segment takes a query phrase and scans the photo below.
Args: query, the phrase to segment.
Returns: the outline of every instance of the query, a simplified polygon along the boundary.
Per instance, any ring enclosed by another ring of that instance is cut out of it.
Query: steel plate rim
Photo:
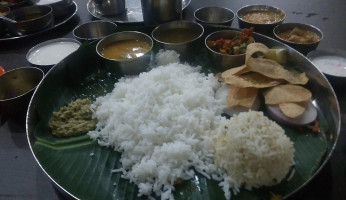
[[[75,9],[73,13],[72,13],[68,16],[62,21],[58,23],[53,25],[52,27],[45,29],[41,31],[26,35],[10,37],[4,38],[0,38],[0,42],[3,41],[10,41],[18,39],[25,38],[41,34],[50,30],[52,30],[59,27],[60,26],[68,22],[69,21],[77,14],[78,10],[78,5],[73,0],[73,4],[75,7]]]

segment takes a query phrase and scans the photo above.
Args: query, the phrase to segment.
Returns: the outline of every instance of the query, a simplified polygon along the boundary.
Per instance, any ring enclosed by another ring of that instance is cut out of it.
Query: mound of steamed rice
[[[294,162],[294,149],[293,144],[285,134],[284,131],[278,124],[264,116],[262,112],[253,111],[245,112],[233,117],[229,120],[225,121],[218,129],[213,136],[213,145],[215,149],[215,164],[219,167],[225,169],[228,177],[226,179],[236,188],[243,186],[249,189],[264,186],[269,186],[277,184],[285,178]]]
[[[179,59],[180,55],[175,51],[171,50],[166,50],[160,49],[158,53],[156,54],[155,58],[155,62],[157,66],[161,66],[166,65],[172,63],[177,63],[181,60]]]
[[[221,85],[213,74],[206,75],[200,72],[200,68],[176,63],[176,58],[159,62],[165,65],[157,67],[136,77],[121,78],[116,84],[113,91],[102,97],[97,98],[91,107],[94,117],[98,119],[96,131],[91,131],[87,134],[102,146],[112,147],[122,153],[120,160],[122,167],[112,172],[122,172],[122,177],[136,184],[139,189],[139,196],[146,195],[150,198],[154,196],[161,196],[161,199],[173,199],[174,182],[180,179],[184,180],[193,179],[197,170],[206,177],[219,181],[227,199],[231,198],[231,190],[238,192],[240,187],[244,184],[249,188],[264,185],[270,185],[280,181],[285,176],[293,162],[293,149],[292,144],[278,125],[256,112],[243,113],[228,120],[220,116],[223,106],[222,102],[214,97],[215,91]],[[158,55],[163,59],[175,52],[162,52]]]
[[[91,138],[98,139],[98,143],[103,146],[110,146],[122,153],[120,161],[123,168],[115,170],[124,172],[123,177],[138,185],[140,195],[150,195],[154,193],[164,199],[173,199],[172,192],[174,188],[174,182],[179,178],[185,180],[194,178],[195,170],[207,175],[216,170],[212,160],[211,148],[207,149],[203,138],[207,132],[215,129],[218,125],[221,112],[221,101],[214,99],[214,91],[220,84],[213,74],[206,75],[199,72],[200,68],[176,63],[172,63],[165,66],[157,67],[146,73],[141,74],[135,78],[122,78],[116,83],[113,91],[102,97],[98,98],[92,105],[92,109],[98,121],[96,130],[88,133]]]

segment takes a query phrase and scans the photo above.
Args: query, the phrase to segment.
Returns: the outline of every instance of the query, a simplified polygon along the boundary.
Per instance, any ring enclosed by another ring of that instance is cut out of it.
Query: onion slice
[[[266,108],[268,112],[272,119],[280,123],[292,126],[299,126],[308,124],[312,122],[316,119],[317,115],[317,110],[312,103],[312,102],[310,99],[309,101],[306,108],[306,109],[303,114],[295,118],[291,118],[284,115],[281,111],[278,105],[266,105]]]

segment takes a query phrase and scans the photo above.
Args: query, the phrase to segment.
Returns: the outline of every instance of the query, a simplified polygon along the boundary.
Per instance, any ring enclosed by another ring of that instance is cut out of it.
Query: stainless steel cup
[[[149,26],[155,26],[160,24],[163,23],[176,20],[181,20],[182,18],[182,0],[141,0],[142,11],[143,15],[144,25]]]
[[[125,0],[94,0],[95,8],[96,12],[102,15],[118,15],[122,14],[127,11],[126,10],[125,4]]]

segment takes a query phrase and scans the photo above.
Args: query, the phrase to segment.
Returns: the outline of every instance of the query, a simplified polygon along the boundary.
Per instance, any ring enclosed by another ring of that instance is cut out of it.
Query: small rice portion
[[[122,152],[120,161],[123,167],[113,172],[123,172],[122,177],[128,179],[139,187],[139,196],[155,194],[163,199],[173,199],[174,183],[178,178],[185,180],[194,178],[194,169],[209,177],[217,171],[212,159],[212,149],[206,147],[204,137],[210,132],[216,129],[221,121],[221,102],[213,97],[215,89],[220,86],[218,81],[213,74],[206,75],[199,72],[201,67],[192,67],[188,65],[175,63],[164,66],[159,66],[148,72],[140,74],[137,78],[122,78],[116,83],[113,91],[102,97],[97,98],[91,107],[98,122],[96,130],[88,133],[90,137],[98,141],[101,146],[113,147],[117,151]]]
[[[172,50],[168,50],[160,49],[158,53],[156,54],[155,61],[158,66],[168,65],[169,64],[173,63],[177,63],[181,60],[179,59],[180,55],[177,52]]]
[[[293,142],[285,135],[284,131],[278,124],[264,116],[262,112],[254,111],[240,113],[229,120],[225,120],[223,123],[212,137],[212,145],[215,150],[215,165],[226,170],[227,176],[221,186],[228,187],[239,188],[243,186],[248,189],[255,188],[262,186],[269,186],[277,184],[285,178],[294,162],[294,151]]]

